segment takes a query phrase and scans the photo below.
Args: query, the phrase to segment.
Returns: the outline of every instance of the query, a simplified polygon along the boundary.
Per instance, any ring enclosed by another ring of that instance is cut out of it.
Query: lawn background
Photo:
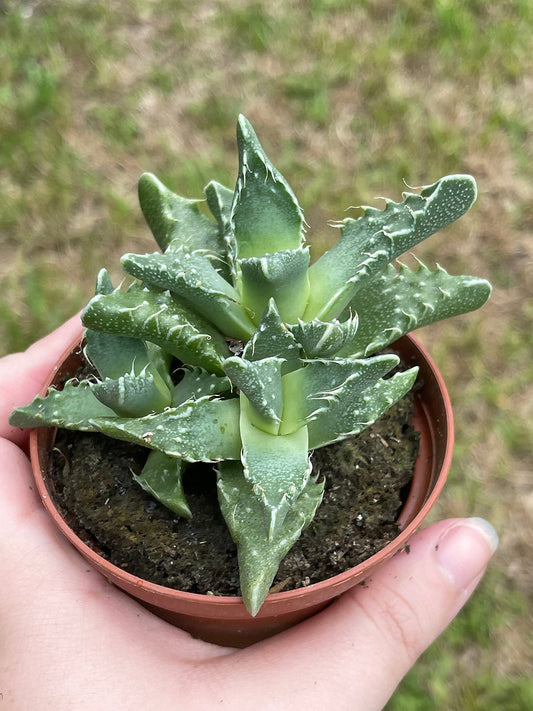
[[[106,0],[0,2],[0,285],[0,353],[21,349],[59,324],[89,299],[99,267],[105,266],[120,280],[119,256],[125,251],[154,250],[137,205],[136,182],[142,170],[153,171],[176,192],[198,198],[210,178],[232,186],[237,168],[234,128],[238,111],[249,117],[274,163],[287,178],[303,206],[317,255],[337,236],[327,222],[358,213],[346,207],[377,203],[376,195],[399,199],[405,187],[431,183],[446,173],[471,172],[478,181],[479,199],[469,214],[415,251],[430,266],[437,260],[451,272],[489,277],[494,286],[493,298],[481,311],[427,328],[417,335],[429,346],[448,383],[456,415],[457,445],[449,483],[433,517],[479,515],[490,519],[501,534],[501,548],[472,602],[406,678],[387,707],[388,711],[513,711],[533,709],[533,620],[531,442],[533,438],[533,235],[533,5],[527,0],[368,0],[361,2],[327,0],[252,2],[244,0]]]

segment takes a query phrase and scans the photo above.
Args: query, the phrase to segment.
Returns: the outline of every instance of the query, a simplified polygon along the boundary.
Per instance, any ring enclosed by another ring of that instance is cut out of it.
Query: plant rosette
[[[195,635],[222,644],[245,645],[275,633],[316,612],[343,591],[367,577],[372,568],[401,548],[425,517],[440,492],[450,464],[453,430],[449,401],[443,382],[429,356],[408,333],[421,326],[478,308],[490,296],[491,286],[482,278],[450,275],[438,265],[434,272],[420,263],[414,270],[393,260],[465,213],[477,197],[475,180],[467,175],[447,176],[396,203],[387,199],[383,210],[365,206],[361,217],[340,222],[341,239],[311,265],[303,213],[289,185],[268,159],[249,122],[242,115],[238,120],[239,174],[233,191],[213,181],[205,187],[206,201],[214,220],[201,213],[197,201],[176,196],[153,175],[143,174],[138,187],[142,210],[162,252],[143,255],[125,254],[121,262],[133,281],[125,287],[114,288],[105,269],[98,276],[96,293],[83,312],[85,344],[66,357],[37,399],[11,414],[11,425],[34,428],[30,446],[40,495],[54,520],[79,551],[109,579],[162,616]],[[110,564],[79,539],[61,517],[45,484],[55,428],[95,432],[146,447],[151,451],[135,482],[177,516],[191,518],[182,476],[191,462],[206,462],[216,466],[218,499],[222,516],[237,547],[242,599],[181,592],[146,581]],[[326,472],[313,472],[313,451],[358,435],[410,391],[418,378],[415,419],[421,442],[411,492],[399,517],[400,535],[379,552],[351,570],[306,587],[268,594],[281,562],[312,521],[323,498]],[[78,378],[81,355],[92,365],[95,374]],[[401,359],[408,368],[396,372]]]

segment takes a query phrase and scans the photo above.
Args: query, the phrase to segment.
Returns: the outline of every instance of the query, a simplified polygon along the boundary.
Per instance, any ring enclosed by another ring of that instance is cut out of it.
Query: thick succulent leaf
[[[275,434],[279,427],[282,408],[282,383],[281,368],[284,361],[280,358],[274,357],[252,361],[237,357],[232,357],[225,360],[223,366],[226,374],[233,384],[241,390],[253,407],[259,417],[253,419],[255,425]]]
[[[226,337],[248,339],[253,332],[255,327],[241,303],[239,293],[224,279],[217,272],[206,255],[199,252],[192,253],[182,249],[175,252],[157,253],[147,255],[127,254],[122,257],[122,264],[127,272],[144,282],[160,289],[169,290],[196,311],[216,326]]]
[[[360,320],[358,332],[347,348],[340,351],[343,355],[368,355],[391,343],[401,336],[413,330],[437,321],[477,309],[486,302],[491,292],[491,286],[486,280],[469,276],[451,276],[444,269],[437,267],[436,271],[432,271],[420,263],[418,270],[412,270],[401,264],[398,271],[391,265],[382,274],[375,277],[365,289],[358,293],[350,305],[351,310],[357,311]]]
[[[115,412],[98,400],[94,393],[95,382],[86,380],[80,382],[76,380],[67,381],[62,390],[50,389],[46,397],[37,397],[29,404],[14,410],[10,417],[10,424],[19,428],[50,426],[87,431],[92,431],[92,419],[100,417],[115,417]]]
[[[217,482],[219,500],[222,513],[238,550],[241,591],[244,603],[251,615],[255,616],[261,607],[268,593],[281,562],[300,536],[302,531],[312,520],[323,496],[323,482],[317,483],[314,479],[309,480],[302,493],[293,503],[276,535],[269,539],[264,526],[261,505],[254,495],[251,484],[244,477],[242,467],[239,462],[225,462],[220,464]]]
[[[95,294],[108,294],[114,292],[114,287],[110,276],[108,272],[104,267],[98,272],[95,290]]]
[[[413,211],[415,216],[417,241],[423,240],[453,222],[470,209],[477,197],[477,188],[475,179],[468,174],[446,176],[432,184],[421,189],[420,194],[408,194],[406,201]],[[395,249],[394,258],[402,254],[413,246],[413,236],[406,234],[395,239]]]
[[[102,383],[94,390],[96,397],[118,414],[130,416],[141,416],[154,411],[159,411],[170,405],[170,394],[172,383],[169,374],[170,358],[157,346],[138,339],[86,329],[84,355],[96,368],[102,379]],[[95,295],[110,295],[115,291],[107,270],[103,269],[98,274]]]
[[[394,354],[365,359],[348,358],[331,360],[319,359],[304,361],[304,366],[283,377],[283,398],[284,404],[280,434],[293,431],[321,415],[327,416],[327,411],[331,408],[334,412],[339,401],[346,397],[344,393],[348,391],[354,403],[366,390],[394,368],[399,362],[399,358]]]
[[[145,218],[159,246],[164,252],[172,242],[184,245],[191,251],[197,249],[208,250],[218,254],[221,258],[225,258],[225,246],[217,225],[199,211],[198,200],[191,200],[177,195],[171,191],[155,176],[149,173],[144,173],[140,178],[138,187],[140,204]]]
[[[452,175],[422,189],[420,194],[407,194],[402,204],[387,200],[385,210],[367,207],[363,216],[356,220],[349,218],[342,223],[341,239],[315,262],[309,270],[310,287],[310,300],[304,316],[305,321],[315,318],[326,320],[338,316],[351,299],[379,272],[391,261],[420,242],[460,217],[470,208],[477,196],[476,181],[469,175]]]
[[[225,376],[220,376],[200,368],[187,367],[183,369],[183,376],[179,382],[174,388],[172,396],[172,406],[175,407],[189,400],[196,400],[207,396],[211,396],[226,392],[231,390],[231,381]]]
[[[137,338],[130,338],[102,332],[86,328],[84,354],[87,359],[96,369],[102,378],[117,378],[134,370],[139,374],[148,363],[149,359],[146,343]],[[98,273],[95,294],[110,294],[115,291],[107,270],[103,269]]]
[[[293,335],[281,319],[274,300],[271,299],[252,338],[247,343],[244,350],[243,357],[250,361],[262,360],[271,357],[278,357],[285,361],[284,373],[300,364],[300,347]]]
[[[107,378],[101,382],[96,383],[92,389],[98,400],[114,411],[118,416],[133,417],[141,417],[153,412],[160,412],[171,405],[171,394],[168,388],[161,378],[156,370],[151,373],[148,368],[139,375],[132,373],[126,374],[116,379]]]
[[[235,268],[236,252],[236,246],[231,223],[231,212],[234,195],[234,191],[215,181],[211,181],[205,188],[204,191],[209,209],[217,221],[219,232],[223,239],[225,244],[225,254],[232,277],[233,283],[236,284],[236,272]]]
[[[234,194],[234,191],[215,181],[210,181],[204,190],[208,207],[215,218],[219,227],[219,232],[225,236],[229,236],[231,232],[231,212]]]
[[[191,518],[192,514],[186,500],[182,482],[182,475],[185,465],[183,461],[157,451],[151,451],[141,473],[133,476],[134,480],[147,492],[168,508],[178,515],[185,518]]]
[[[350,344],[356,336],[358,325],[358,317],[350,315],[343,323],[335,319],[329,322],[324,322],[317,319],[307,322],[299,319],[297,324],[288,326],[291,332],[302,347],[305,358],[327,358],[333,356],[343,347]]]
[[[351,238],[359,221],[347,219],[341,227],[341,238],[332,249],[322,255],[309,269],[310,295],[307,307],[304,313],[304,320],[309,321],[316,319],[328,321],[338,316],[359,288],[363,287],[366,281],[385,268],[391,259],[391,236],[380,231],[368,237],[365,252],[359,252],[357,246],[353,244]],[[412,219],[411,215],[407,212],[407,218]]]
[[[175,408],[170,408],[161,413],[139,418],[112,418],[98,417],[91,420],[92,428],[114,438],[139,444],[187,461],[217,462],[226,459],[240,459],[241,441],[239,431],[239,399],[211,399],[205,398],[199,400],[186,402]]]
[[[86,344],[84,350],[85,357],[96,369],[102,378],[117,378],[124,374],[132,371],[139,372],[150,362],[146,345],[142,340],[131,337],[120,336],[86,328],[85,335]]]
[[[316,419],[311,419],[308,425],[310,449],[315,449],[358,433],[371,424],[412,388],[419,369],[415,367],[407,371],[399,373],[388,379],[382,379],[366,390],[354,397],[352,387],[358,388],[357,379],[347,380],[343,386],[336,391],[329,407],[317,413]]]
[[[123,336],[137,336],[145,340],[155,343],[184,362],[220,372],[223,359],[231,354],[222,335],[206,320],[187,306],[178,302],[167,292],[156,292],[149,289],[142,289],[142,296],[137,289],[130,289],[127,293],[117,290],[110,294],[101,294],[93,297],[82,314],[82,319],[85,325],[94,330],[103,331]]]
[[[254,426],[252,407],[242,392],[240,398],[241,404],[240,427],[242,442],[241,460],[243,465],[245,478],[252,485],[254,494],[262,504],[267,534],[270,539],[276,536],[290,507],[305,487],[311,472],[311,464],[308,452],[308,437],[306,427],[284,436],[271,434]]]
[[[281,319],[285,322],[294,322],[303,315],[308,300],[309,292],[308,270],[310,257],[308,247],[301,247],[296,249],[279,251],[273,254],[267,254],[261,257],[253,257],[239,260],[241,275],[241,290],[243,301],[252,313],[252,318],[257,324],[272,297],[275,301]]]
[[[239,258],[257,257],[283,250],[297,249],[303,241],[303,213],[293,192],[284,178],[268,159],[251,125],[243,115],[238,118],[237,135],[239,154],[239,171],[232,210],[232,224]]]
[[[171,366],[173,358],[172,354],[166,351],[154,343],[146,341],[149,363],[148,369],[153,372],[157,371],[170,391],[172,392],[174,385],[171,374]],[[136,366],[134,372],[138,372]]]

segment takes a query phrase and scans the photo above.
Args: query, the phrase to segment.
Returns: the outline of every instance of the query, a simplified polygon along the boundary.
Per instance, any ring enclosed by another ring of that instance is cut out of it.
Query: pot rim
[[[443,379],[435,363],[423,345],[410,333],[398,340],[406,339],[418,358],[424,361],[431,378],[433,378],[440,394],[445,415],[445,422],[439,424],[445,427],[445,444],[444,455],[436,473],[428,496],[396,537],[379,551],[358,565],[327,579],[299,588],[268,594],[257,617],[271,615],[279,604],[296,603],[301,598],[308,597],[324,588],[338,588],[338,595],[348,588],[350,579],[362,580],[367,572],[402,548],[427,516],[442,491],[451,463],[454,438],[453,416],[450,399]],[[101,556],[79,538],[60,514],[46,485],[40,463],[40,455],[43,449],[42,430],[55,431],[51,428],[34,428],[30,434],[30,452],[36,484],[44,506],[56,525],[80,553],[102,572],[107,571],[109,577],[120,586],[129,591],[138,590],[140,596],[154,594],[161,600],[178,599],[184,603],[209,605],[224,608],[228,611],[246,610],[240,596],[218,596],[180,591],[150,582],[121,569]],[[66,358],[82,345],[83,333],[73,340],[57,361],[41,390],[40,395],[45,395]],[[436,443],[432,442],[433,450]]]

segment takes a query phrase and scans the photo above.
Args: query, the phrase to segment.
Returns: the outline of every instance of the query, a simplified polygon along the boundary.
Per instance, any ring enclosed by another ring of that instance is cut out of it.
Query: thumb
[[[28,431],[12,427],[8,422],[8,418],[14,407],[27,404],[42,388],[45,378],[50,372],[56,360],[72,341],[77,334],[81,335],[82,325],[78,313],[56,330],[30,346],[25,352],[10,354],[0,359],[0,437],[4,437],[14,442],[19,446],[25,446],[28,438]]]
[[[313,698],[307,700],[307,709],[324,708],[316,704],[319,699],[328,700],[332,708],[360,708],[369,711],[382,708],[400,681],[419,656],[449,624],[473,592],[498,544],[498,537],[491,525],[481,518],[444,520],[415,534],[407,547],[382,566],[372,577],[346,593],[325,611],[261,646],[273,655],[272,663],[277,665],[278,683],[285,675],[288,689],[297,672],[294,668],[294,658],[313,678]]]

